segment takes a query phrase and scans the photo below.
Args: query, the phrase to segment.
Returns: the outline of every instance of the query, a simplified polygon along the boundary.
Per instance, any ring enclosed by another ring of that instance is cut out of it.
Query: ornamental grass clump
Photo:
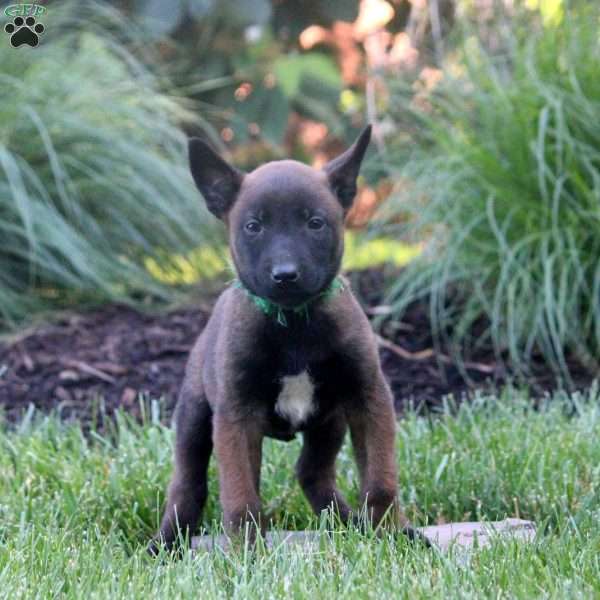
[[[389,203],[383,217],[408,216],[410,232],[426,238],[429,248],[406,270],[392,288],[392,302],[396,318],[415,298],[428,298],[433,326],[439,339],[443,339],[462,357],[475,345],[492,345],[498,357],[506,361],[514,371],[525,371],[540,356],[555,373],[568,376],[572,358],[597,373],[600,344],[600,108],[600,9],[589,6],[576,12],[567,12],[561,22],[528,27],[527,32],[513,33],[506,52],[491,56],[469,37],[461,54],[460,67],[446,70],[442,83],[409,115],[414,129],[413,141],[395,155],[392,162],[403,167],[391,170],[404,179],[403,193]],[[397,104],[406,120],[406,95],[399,89]],[[489,323],[481,336],[472,338],[473,323]],[[398,233],[404,226],[393,226]]]
[[[210,220],[200,204],[187,167],[185,136],[178,127],[190,116],[182,106],[163,92],[155,79],[118,38],[119,16],[86,3],[86,18],[81,17],[83,5],[51,6],[45,17],[46,30],[38,48],[12,48],[8,42],[0,44],[0,246],[0,324],[4,327],[39,311],[81,302],[168,300],[176,295],[178,289],[156,279],[146,268],[149,263],[166,270],[178,267],[181,257],[197,246],[218,243]],[[69,6],[79,17],[69,18]]]

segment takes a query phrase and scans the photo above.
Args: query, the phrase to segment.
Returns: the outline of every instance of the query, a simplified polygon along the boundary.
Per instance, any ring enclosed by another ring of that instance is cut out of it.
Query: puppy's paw
[[[146,549],[148,554],[153,558],[157,558],[160,554],[161,550],[164,546],[158,538],[153,538],[148,544]]]
[[[416,529],[411,526],[405,526],[400,529],[400,533],[404,535],[412,542],[416,542],[423,545],[428,548],[433,548],[433,544],[426,536]]]
[[[177,559],[181,559],[189,546],[179,537],[172,540],[166,540],[162,535],[158,534],[151,539],[146,548],[149,555],[154,558],[158,558],[161,554],[164,555],[170,556]]]

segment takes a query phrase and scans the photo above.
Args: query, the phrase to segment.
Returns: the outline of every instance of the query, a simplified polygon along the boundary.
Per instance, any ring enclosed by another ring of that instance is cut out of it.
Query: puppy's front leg
[[[218,465],[221,503],[224,515],[224,526],[232,533],[243,531],[246,522],[254,522],[260,525],[260,504],[259,489],[263,434],[257,422],[250,418],[243,418],[234,411],[216,411],[213,422],[213,443]]]
[[[373,385],[369,387],[361,401],[352,405],[347,412],[347,418],[350,428],[352,442],[361,480],[361,504],[366,503],[368,518],[376,527],[388,511],[393,523],[404,526],[408,523],[400,511],[397,500],[397,477],[395,447],[395,438],[396,424],[392,395],[380,371]]]
[[[149,548],[151,554],[156,555],[161,540],[168,548],[172,548],[176,542],[179,531],[193,536],[208,494],[207,474],[212,448],[212,412],[203,394],[187,381],[182,388],[176,412],[175,469],[169,488],[167,502],[159,531]]]

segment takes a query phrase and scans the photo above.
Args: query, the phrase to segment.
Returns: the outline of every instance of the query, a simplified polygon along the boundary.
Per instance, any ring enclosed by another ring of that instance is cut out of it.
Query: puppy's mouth
[[[291,309],[311,300],[315,295],[315,294],[294,282],[289,282],[291,283],[279,284],[271,288],[267,296],[269,300],[285,308]]]

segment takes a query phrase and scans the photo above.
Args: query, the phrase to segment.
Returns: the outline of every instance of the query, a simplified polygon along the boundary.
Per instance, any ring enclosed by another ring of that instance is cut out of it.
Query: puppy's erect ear
[[[357,190],[356,182],[361,164],[370,140],[372,127],[369,124],[363,131],[351,147],[342,154],[331,161],[324,166],[324,170],[328,177],[330,185],[332,189],[342,205],[345,211],[349,210],[355,197]]]
[[[221,157],[205,142],[198,138],[191,138],[188,143],[190,168],[194,180],[205,200],[208,209],[219,218],[223,218],[231,208],[239,191],[244,175],[241,171],[230,165]]]

